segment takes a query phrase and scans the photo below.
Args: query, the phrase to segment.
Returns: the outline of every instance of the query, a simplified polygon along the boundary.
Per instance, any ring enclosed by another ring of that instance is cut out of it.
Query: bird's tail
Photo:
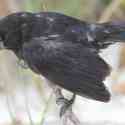
[[[97,45],[101,48],[104,48],[111,44],[118,42],[125,42],[125,22],[106,22],[108,23],[97,24],[95,29],[94,31],[95,39],[97,40],[95,40]]]
[[[108,39],[113,41],[113,40],[117,42],[121,42],[125,41],[125,22],[111,22],[109,23],[105,23],[103,24],[105,28],[105,30],[104,30],[108,35]]]

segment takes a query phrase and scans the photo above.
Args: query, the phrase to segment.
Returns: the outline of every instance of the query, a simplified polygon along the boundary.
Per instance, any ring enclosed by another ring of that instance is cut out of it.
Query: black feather
[[[54,83],[59,85],[66,89],[70,90],[73,92],[82,96],[86,96],[86,97],[102,101],[108,101],[110,96],[109,93],[106,88],[102,82],[109,73],[109,68],[107,64],[96,54],[92,52],[90,48],[83,47],[81,44],[74,44],[71,42],[67,41],[63,42],[61,41],[55,42],[54,40],[52,41],[46,41],[41,38],[33,38],[29,43],[25,43],[23,47],[23,55],[24,59],[29,65],[32,69],[34,71],[40,74],[42,74],[48,79]]]
[[[110,99],[110,95],[103,83],[105,77],[109,75],[110,69],[108,65],[98,54],[100,50],[105,48],[111,44],[125,40],[125,27],[122,22],[122,24],[109,23],[98,24],[94,23],[90,23],[71,17],[61,14],[53,12],[30,13],[25,12],[15,13],[7,16],[0,20],[0,36],[4,44],[5,48],[12,50],[18,57],[19,59],[23,59],[35,73],[41,74],[54,83],[59,85],[66,89],[71,91],[74,93],[93,99],[105,102]]]

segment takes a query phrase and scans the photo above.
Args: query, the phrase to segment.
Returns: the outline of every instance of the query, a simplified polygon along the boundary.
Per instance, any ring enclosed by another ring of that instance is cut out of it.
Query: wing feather
[[[59,85],[62,87],[82,96],[84,96],[93,99],[105,102],[109,100],[110,96],[110,95],[107,89],[103,83],[104,78],[110,73],[109,67],[102,58],[100,58],[97,54],[92,52],[91,49],[84,47],[80,44],[75,44],[71,42],[60,42],[54,41],[48,40],[50,41],[44,41],[40,38],[36,38],[38,39],[33,39],[28,43],[24,45],[23,50],[24,59],[29,65],[32,69],[34,71],[45,76],[48,79],[54,83]]]

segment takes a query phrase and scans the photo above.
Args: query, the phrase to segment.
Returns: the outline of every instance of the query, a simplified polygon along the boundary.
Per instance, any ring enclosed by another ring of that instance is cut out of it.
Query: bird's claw
[[[65,111],[72,110],[72,105],[74,101],[75,96],[73,95],[72,99],[70,100],[67,99],[63,97],[57,99],[56,103],[59,105],[61,105],[60,110],[60,117],[61,117],[67,112]]]
[[[72,110],[72,103],[71,105],[68,101],[67,104],[63,105],[60,110],[60,117],[61,117],[67,112],[65,111]]]

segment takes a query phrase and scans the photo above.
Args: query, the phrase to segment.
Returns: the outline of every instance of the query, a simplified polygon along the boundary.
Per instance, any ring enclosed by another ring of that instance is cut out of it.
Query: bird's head
[[[22,33],[23,35],[22,31],[23,32],[21,28],[22,28],[23,24],[29,23],[27,22],[30,21],[31,18],[29,17],[32,17],[32,14],[23,12],[19,12],[21,13],[16,13],[8,15],[9,16],[3,17],[0,21],[0,48],[10,49],[14,51],[17,51],[20,47],[21,49],[22,43],[23,45],[22,40],[23,42],[22,37]]]

